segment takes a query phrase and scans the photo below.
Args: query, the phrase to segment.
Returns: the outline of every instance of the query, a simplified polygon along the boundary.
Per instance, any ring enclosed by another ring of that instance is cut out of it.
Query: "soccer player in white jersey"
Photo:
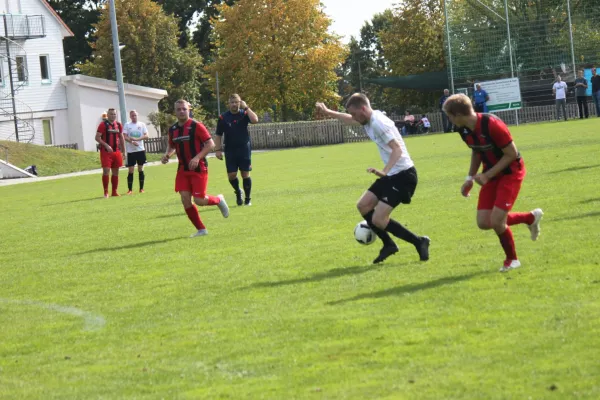
[[[130,111],[130,120],[132,121],[124,125],[124,136],[127,153],[127,166],[129,170],[127,179],[128,185],[128,195],[132,195],[132,189],[133,185],[135,164],[137,164],[138,168],[140,193],[144,193],[144,188],[145,174],[143,169],[146,162],[146,153],[143,141],[149,138],[146,125],[142,122],[138,122],[138,113],[134,110]]]
[[[426,236],[418,236],[396,221],[390,218],[391,214],[395,207],[402,203],[409,204],[416,188],[418,179],[416,170],[400,134],[394,123],[380,111],[372,109],[368,98],[363,94],[355,93],[348,100],[346,104],[347,113],[336,112],[329,109],[322,103],[316,103],[317,110],[326,116],[334,118],[348,124],[358,122],[363,126],[369,138],[377,144],[384,166],[382,170],[368,167],[367,172],[379,177],[362,196],[359,200],[357,206],[358,210],[371,228],[383,242],[383,247],[373,263],[380,263],[398,251],[398,247],[390,237],[388,232],[401,239],[414,245],[421,261],[427,261],[429,257],[429,251],[430,239]]]

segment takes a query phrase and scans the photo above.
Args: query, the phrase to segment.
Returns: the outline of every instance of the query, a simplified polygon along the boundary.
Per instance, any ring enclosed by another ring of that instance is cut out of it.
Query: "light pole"
[[[115,65],[117,84],[121,117],[121,123],[127,123],[127,113],[124,89],[120,51],[122,47],[119,45],[118,28],[116,16],[115,1],[113,0],[109,0],[109,7],[111,27]]]

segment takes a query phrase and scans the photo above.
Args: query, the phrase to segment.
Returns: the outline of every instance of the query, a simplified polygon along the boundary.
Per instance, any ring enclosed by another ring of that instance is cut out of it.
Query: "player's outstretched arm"
[[[337,119],[342,122],[348,124],[355,124],[357,123],[350,114],[337,112],[329,109],[325,106],[325,104],[321,102],[316,102],[316,109],[320,114],[328,117]]]

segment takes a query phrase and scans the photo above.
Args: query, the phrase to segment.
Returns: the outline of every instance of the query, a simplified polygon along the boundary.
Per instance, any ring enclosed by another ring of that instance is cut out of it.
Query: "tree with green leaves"
[[[94,29],[93,25],[98,22],[100,14],[100,7],[104,0],[47,0],[50,5],[73,32],[75,36],[66,38],[63,42],[67,74],[79,73],[75,64],[84,62],[90,58],[92,54],[92,47],[90,42],[90,38]]]
[[[380,32],[381,47],[386,59],[386,73],[390,76],[401,76],[417,74],[426,72],[445,71],[446,67],[443,36],[444,28],[444,19],[443,0],[407,0],[396,5],[392,12],[393,16],[389,25]],[[411,90],[390,90],[389,94],[391,102],[408,106],[416,106],[422,109],[427,109],[433,107],[440,93],[434,92]]]
[[[179,21],[174,16],[166,14],[159,5],[150,0],[116,0],[116,10],[119,27],[119,40],[125,47],[121,52],[124,82],[163,89],[169,91],[169,97],[161,102],[161,110],[170,110],[176,98],[184,97],[194,105],[199,104],[202,70],[202,60],[196,48],[191,44],[185,49],[181,49],[178,44],[179,36]],[[116,76],[114,64],[111,30],[108,6],[103,6],[99,21],[94,26],[93,56],[90,60],[78,66],[83,74],[114,80]]]
[[[209,79],[214,83],[215,73],[219,73],[221,93],[226,94],[237,92],[255,109],[263,111],[275,106],[278,119],[285,121],[291,120],[294,114],[301,115],[310,110],[314,110],[314,103],[318,100],[337,100],[336,88],[337,78],[334,70],[344,59],[344,49],[337,37],[327,32],[331,22],[322,9],[319,0],[240,0],[232,6],[223,4],[218,7],[220,18],[213,23],[216,48],[213,63],[208,66]]]

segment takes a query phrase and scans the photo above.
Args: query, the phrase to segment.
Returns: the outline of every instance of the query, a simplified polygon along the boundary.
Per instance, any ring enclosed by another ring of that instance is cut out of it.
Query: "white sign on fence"
[[[478,82],[477,84],[481,84],[482,89],[486,91],[489,96],[489,100],[486,104],[489,112],[521,109],[522,107],[519,78],[510,78],[506,79]],[[476,90],[476,83],[474,86],[474,90]]]

